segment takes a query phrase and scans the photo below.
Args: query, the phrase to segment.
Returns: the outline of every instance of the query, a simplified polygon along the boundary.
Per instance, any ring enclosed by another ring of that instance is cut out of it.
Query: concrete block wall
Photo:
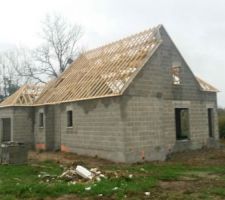
[[[160,58],[161,62],[159,68],[161,68],[161,72],[163,72],[161,75],[162,79],[161,86],[162,86],[163,98],[166,100],[195,100],[199,101],[201,100],[201,96],[200,87],[191,70],[171,39],[170,38],[163,27],[160,29],[160,33],[163,40],[163,42],[159,49],[158,54]],[[172,75],[171,74],[171,70],[174,65],[177,65],[181,67],[181,85],[173,85]]]
[[[39,107],[34,107],[34,113],[35,111],[34,116],[35,116],[34,127],[34,138],[35,148],[41,150],[47,150],[46,139],[46,116],[45,107],[43,106]],[[39,127],[39,116],[40,112],[43,112],[44,114],[44,125],[43,127]]]
[[[53,150],[55,146],[54,144],[55,140],[55,111],[54,106],[45,106],[44,113],[45,128],[44,126],[45,132],[46,148],[48,150]]]
[[[60,150],[61,148],[61,106],[55,105],[54,108],[54,137],[53,135],[54,139],[54,145],[53,149],[56,150]]]
[[[125,149],[124,153],[126,158],[126,162],[134,162],[146,160],[165,160],[165,155],[164,150],[161,143],[162,123],[161,124],[162,118],[162,110],[163,102],[156,98],[145,97],[137,96],[127,97],[123,96],[123,104],[122,117],[124,129],[125,141]]]
[[[33,108],[31,107],[15,107],[14,109],[13,128],[13,137],[14,141],[20,142],[28,144],[33,148],[34,146],[34,131],[33,127],[34,121],[34,115]]]
[[[125,145],[126,149],[125,153],[126,157],[126,162],[134,162],[148,160],[164,160],[166,156],[165,148],[162,142],[163,132],[163,110],[164,106],[163,91],[163,73],[167,73],[164,69],[160,67],[162,64],[162,60],[159,49],[158,49],[152,57],[146,64],[139,74],[135,78],[128,89],[125,91],[125,95],[123,97],[123,113],[122,118],[124,126],[125,132]]]
[[[208,117],[207,108],[214,108],[214,117],[215,115],[214,122],[215,123],[214,130],[214,139],[217,140],[218,138],[217,115],[216,110],[217,112],[216,104],[213,105],[210,101],[210,107],[208,107],[208,102],[194,101],[164,101],[164,114],[163,118],[164,134],[162,142],[166,149],[166,152],[178,151],[190,149],[198,149],[208,145],[209,136],[208,123]],[[189,108],[189,128],[190,132],[189,141],[176,141],[175,118],[175,111],[174,113],[175,108]],[[185,146],[186,142],[188,145]]]
[[[120,102],[118,97],[113,98],[108,98],[93,100],[77,102],[69,104],[64,104],[60,105],[61,107],[61,149],[68,151],[76,152],[76,153],[102,157],[111,160],[125,162],[124,153],[124,134],[123,127],[121,122],[120,107]],[[73,127],[67,127],[67,111],[72,109],[73,113]]]
[[[60,150],[61,146],[61,106],[57,105],[47,105],[45,106],[37,107],[33,108],[35,109],[35,120],[34,131],[36,148],[38,149],[49,150]],[[43,127],[39,127],[39,116],[40,112],[43,112],[44,116],[44,125]]]
[[[13,118],[13,108],[11,107],[6,107],[4,108],[0,108],[0,119],[6,118],[10,118],[11,120],[11,126],[12,128]],[[4,121],[0,120],[0,142],[2,141],[3,137],[3,122]],[[12,134],[11,132],[11,136],[13,135],[13,131],[11,128]]]
[[[97,100],[84,101],[57,105],[38,107],[35,110],[35,143],[37,149],[53,150],[60,149],[63,151],[73,152],[86,155],[98,156],[101,157],[116,161],[125,162],[124,153],[124,136],[123,127],[121,122],[120,105],[119,97],[113,97],[115,98],[95,99]],[[67,127],[67,110],[73,110],[73,127]],[[44,127],[39,127],[39,113],[44,112]]]
[[[11,120],[11,140],[18,142],[20,142],[25,143],[29,145],[29,147],[33,147],[34,143],[33,124],[33,120],[34,118],[33,113],[33,109],[30,107],[6,107],[0,109],[0,118],[10,118]],[[2,124],[1,126],[1,136],[2,134]]]
[[[207,108],[213,108],[214,112],[214,137],[216,141],[218,138],[218,134],[217,111],[217,102],[216,93],[205,92],[201,91],[200,87],[193,74],[189,67],[166,32],[164,28],[160,28],[160,33],[163,39],[163,43],[159,50],[159,55],[162,60],[160,66],[161,69],[166,70],[163,74],[163,80],[162,87],[163,97],[165,104],[169,104],[170,100],[174,101],[173,102],[173,106],[169,105],[165,105],[164,108],[168,107],[173,109],[172,111],[170,108],[170,115],[174,121],[169,127],[167,123],[167,129],[175,124],[174,113],[174,108],[179,107],[188,108],[189,110],[190,129],[191,148],[199,148],[206,144],[206,140],[207,142],[209,137],[208,130],[208,119]],[[172,83],[172,80],[169,81],[172,77],[170,73],[168,73],[174,63],[180,63],[181,69],[181,85],[177,85],[169,84],[167,83]],[[169,135],[175,134],[175,130],[169,129],[173,131]],[[186,106],[185,102],[190,102]],[[167,139],[164,143],[168,143]],[[184,102],[184,105],[181,104]]]
[[[13,107],[3,107],[1,108],[0,109],[0,118],[9,118],[13,117],[14,110]]]

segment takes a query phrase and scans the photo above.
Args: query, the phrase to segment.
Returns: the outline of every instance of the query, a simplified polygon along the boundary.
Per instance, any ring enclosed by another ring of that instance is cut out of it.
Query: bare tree
[[[6,56],[10,65],[15,71],[20,78],[21,78],[22,82],[31,83],[37,83],[42,82],[40,83],[45,83],[46,75],[44,72],[45,71],[40,70],[39,66],[35,63],[34,58],[34,52],[27,48],[21,47],[20,48],[16,48],[11,50],[7,52]]]
[[[7,51],[5,52],[1,52],[0,57],[0,99],[2,99],[10,95],[16,91],[19,87],[21,85],[25,83],[26,82],[24,78],[19,76],[19,75],[15,70],[15,65],[18,65],[18,61],[17,59],[12,52],[13,51]]]
[[[66,69],[67,65],[71,63],[72,59],[78,55],[79,51],[78,46],[78,42],[82,36],[82,31],[81,27],[75,24],[71,24],[62,16],[58,14],[53,15],[47,15],[45,19],[42,24],[42,30],[40,34],[43,44],[33,51],[33,56],[35,63],[26,69],[26,75],[30,76],[35,79],[41,82],[46,81],[46,76],[51,77],[56,77],[60,74]]]
[[[15,48],[7,50],[3,52],[0,52],[0,100],[1,100],[15,92],[19,87],[25,84],[29,84],[31,83],[33,84],[46,83],[42,80],[47,77],[44,74],[43,75],[35,64],[33,60],[33,52],[30,50],[26,48],[19,47],[15,47]]]
[[[15,48],[1,54],[0,65],[0,88],[0,92],[5,94],[3,96],[9,95],[9,92],[6,91],[7,85],[12,84],[19,86],[25,83],[46,83],[50,77],[51,78],[58,77],[66,68],[78,54],[80,52],[78,48],[78,42],[82,36],[82,31],[81,27],[75,24],[71,24],[62,16],[58,14],[52,15],[47,15],[44,20],[42,24],[42,28],[40,36],[42,40],[42,43],[39,47],[32,51],[26,48]]]

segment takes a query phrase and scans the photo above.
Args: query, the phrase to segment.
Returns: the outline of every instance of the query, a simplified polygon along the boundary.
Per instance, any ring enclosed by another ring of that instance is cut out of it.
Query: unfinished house
[[[96,156],[119,162],[135,162],[145,160],[163,160],[172,152],[201,148],[205,146],[215,146],[218,139],[217,114],[217,99],[216,95],[217,89],[194,75],[169,36],[163,26],[159,26],[89,51],[79,56],[59,78],[50,82],[43,90],[34,103],[32,109],[34,113],[33,118],[33,128],[29,130],[36,148],[46,150],[58,150],[86,155]],[[24,130],[29,114],[23,116],[14,114],[11,129],[14,129],[13,134],[17,128],[13,128],[16,121],[21,120],[19,126]],[[4,115],[6,109],[12,109],[16,107],[4,108],[4,104],[0,111],[0,115],[3,119],[11,117]],[[29,113],[26,107],[19,107],[19,113]]]
[[[34,110],[32,106],[35,100],[40,93],[42,89],[42,87],[34,85],[24,85],[12,95],[5,99],[4,101],[0,103],[0,138],[1,142],[15,141],[28,144],[31,148],[34,144],[34,133],[33,129],[34,125],[34,118],[33,116]]]

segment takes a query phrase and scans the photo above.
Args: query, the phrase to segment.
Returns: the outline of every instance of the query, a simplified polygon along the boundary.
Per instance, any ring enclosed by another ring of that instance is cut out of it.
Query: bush
[[[225,109],[218,109],[218,115],[219,129],[220,138],[225,138]]]

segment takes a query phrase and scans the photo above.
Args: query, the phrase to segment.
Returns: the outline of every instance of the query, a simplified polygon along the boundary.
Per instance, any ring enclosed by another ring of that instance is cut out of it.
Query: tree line
[[[59,14],[53,14],[51,15],[47,14],[41,24],[41,28],[39,38],[41,42],[39,46],[34,49],[29,49],[25,47],[17,47],[0,52],[0,100],[2,100],[13,93],[22,85],[29,83],[37,84],[42,83],[46,83],[50,79],[57,78],[78,55],[82,51],[78,47],[78,43],[81,38],[83,34],[82,27],[76,24],[72,24],[65,18]]]

